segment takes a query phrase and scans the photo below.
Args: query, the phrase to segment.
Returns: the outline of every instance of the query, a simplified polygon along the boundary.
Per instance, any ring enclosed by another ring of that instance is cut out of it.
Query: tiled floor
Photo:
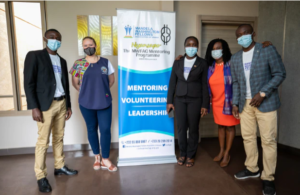
[[[218,152],[218,141],[216,138],[210,139],[202,139],[197,155],[195,166],[191,168],[181,167],[175,164],[155,165],[127,167],[120,167],[118,172],[112,173],[102,170],[94,171],[92,167],[94,160],[93,156],[91,152],[66,152],[66,162],[70,168],[79,169],[79,175],[70,177],[66,176],[54,177],[53,172],[53,158],[52,154],[48,154],[47,160],[48,170],[48,179],[53,188],[52,195],[116,195],[120,194],[125,195],[209,195],[252,195],[261,194],[261,184],[260,179],[253,179],[242,181],[238,181],[234,179],[233,174],[238,171],[244,168],[243,163],[245,156],[243,148],[242,139],[238,136],[234,142],[233,148],[231,154],[232,159],[228,167],[224,168],[220,168],[218,164],[211,160]],[[0,195],[34,195],[41,194],[38,190],[33,169],[34,161],[34,155],[20,155],[16,156],[4,156],[0,157]],[[297,194],[300,182],[300,170],[299,166],[300,162],[300,157],[279,152],[276,179],[277,195],[290,195]],[[118,150],[111,150],[111,159],[115,164],[118,156]],[[261,166],[261,158],[259,161]]]

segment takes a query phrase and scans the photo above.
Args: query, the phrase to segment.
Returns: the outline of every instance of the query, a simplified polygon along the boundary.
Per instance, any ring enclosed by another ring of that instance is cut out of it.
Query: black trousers
[[[180,156],[189,158],[193,158],[195,157],[198,145],[199,135],[199,124],[201,116],[201,111],[202,99],[200,98],[185,97],[187,96],[183,97],[175,97],[175,106],[174,104],[177,124],[178,136],[178,140],[180,152]],[[187,131],[189,128],[189,139],[187,139]]]

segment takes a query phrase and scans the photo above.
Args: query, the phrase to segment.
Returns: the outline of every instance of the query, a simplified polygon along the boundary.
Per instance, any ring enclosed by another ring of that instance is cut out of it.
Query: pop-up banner
[[[176,163],[174,137],[174,118],[169,118],[166,109],[168,85],[175,56],[175,12],[169,12],[133,10],[117,9],[118,31],[118,53],[119,95],[119,157],[118,166],[144,165],[149,164]]]

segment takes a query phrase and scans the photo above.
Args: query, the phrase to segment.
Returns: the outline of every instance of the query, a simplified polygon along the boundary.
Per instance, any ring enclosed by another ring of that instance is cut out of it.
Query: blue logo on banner
[[[125,38],[132,38],[131,33],[132,27],[128,25],[126,26],[125,27],[126,34]]]

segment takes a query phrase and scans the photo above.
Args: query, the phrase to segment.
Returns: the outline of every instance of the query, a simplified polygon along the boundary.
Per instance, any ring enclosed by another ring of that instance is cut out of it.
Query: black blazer
[[[209,98],[208,87],[207,82],[208,66],[206,60],[203,59],[197,56],[197,58],[190,72],[187,80],[185,80],[184,75],[184,57],[177,61],[175,59],[173,66],[169,84],[167,102],[169,104],[173,104],[174,100],[174,93],[177,96],[184,96],[202,98],[202,108],[209,108],[210,99]]]
[[[30,109],[38,108],[42,111],[47,111],[50,107],[53,100],[56,88],[56,82],[53,68],[51,60],[49,54],[46,49],[41,50],[33,51],[28,52],[25,59],[24,72],[24,87],[27,100],[27,108]],[[66,100],[66,109],[71,107],[70,98],[69,85],[67,65],[66,60],[59,56],[60,58],[62,74],[62,84],[65,92]]]

